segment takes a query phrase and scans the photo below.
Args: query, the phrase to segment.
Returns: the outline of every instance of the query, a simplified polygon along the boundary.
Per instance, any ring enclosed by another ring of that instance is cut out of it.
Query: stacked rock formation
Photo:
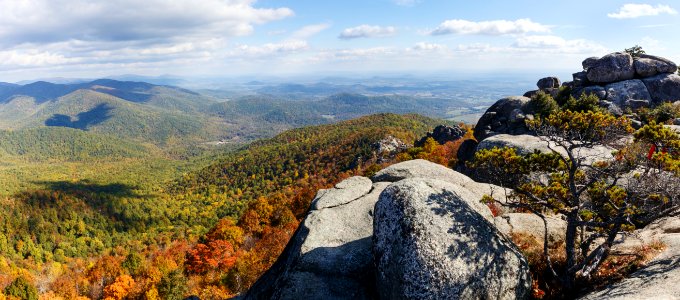
[[[307,216],[273,267],[258,280],[244,296],[248,299],[522,299],[529,297],[531,282],[527,261],[507,237],[511,233],[529,227],[528,234],[543,236],[540,228],[531,228],[537,221],[535,216],[528,214],[508,214],[505,218],[493,217],[490,209],[479,201],[483,194],[492,194],[501,202],[505,193],[501,187],[476,182],[464,175],[442,166],[423,160],[413,160],[391,166],[377,173],[373,178],[353,177],[341,182],[332,189],[319,191]],[[559,234],[563,221],[558,219],[550,225],[550,234],[559,239]]]
[[[560,79],[556,77],[548,77],[540,79],[537,83],[538,90],[529,91],[525,93],[523,97],[508,97],[499,100],[487,110],[477,123],[474,132],[475,138],[479,141],[494,135],[501,134],[519,135],[528,133],[524,121],[528,118],[533,118],[534,113],[527,105],[533,96],[542,91],[556,98],[561,88],[571,88],[571,95],[576,98],[584,94],[597,96],[600,100],[600,105],[616,115],[623,115],[627,108],[635,109],[643,107],[654,107],[665,102],[675,102],[680,100],[680,76],[675,73],[679,67],[670,60],[657,56],[642,54],[634,57],[627,53],[615,52],[599,58],[593,57],[585,59],[582,63],[583,70],[573,74],[573,80],[560,84]]]
[[[438,144],[442,145],[450,141],[455,141],[463,137],[467,131],[467,130],[458,126],[454,126],[438,125],[432,132],[428,132],[425,136],[414,144],[417,147],[422,147],[425,143],[428,138],[433,138]]]
[[[572,88],[572,96],[577,97],[584,93],[596,95],[600,99],[603,106],[610,107],[610,111],[617,112],[622,109],[655,106],[664,102],[671,102],[680,100],[680,76],[674,73],[679,69],[675,63],[662,57],[644,54],[634,57],[627,53],[617,52],[606,55],[601,58],[592,57],[582,61],[583,71],[573,74],[573,81],[563,84]]]

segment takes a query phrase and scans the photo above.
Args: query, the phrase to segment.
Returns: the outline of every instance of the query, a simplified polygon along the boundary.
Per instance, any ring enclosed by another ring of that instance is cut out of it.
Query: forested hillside
[[[309,127],[288,131],[270,139],[256,142],[241,150],[195,161],[190,164],[175,162],[137,144],[124,142],[73,129],[43,129],[2,133],[3,162],[0,167],[3,174],[14,172],[28,176],[20,165],[40,174],[40,168],[50,176],[5,191],[0,210],[0,286],[5,286],[18,277],[25,277],[30,284],[51,295],[71,299],[81,296],[97,299],[107,296],[114,289],[123,287],[127,298],[153,298],[154,293],[164,298],[173,293],[198,295],[212,299],[220,299],[244,290],[273,263],[304,215],[316,191],[349,176],[375,170],[375,163],[388,164],[395,159],[395,154],[377,153],[379,142],[391,136],[409,143],[442,122],[415,115],[381,114],[335,124]],[[16,135],[40,138],[47,133],[47,139],[36,149],[27,149]],[[60,166],[54,169],[47,164],[32,162],[31,155],[37,157],[50,152],[49,161]],[[71,153],[83,156],[83,161],[69,161]],[[26,161],[18,161],[24,153]]]
[[[340,93],[331,95],[292,97],[288,94],[256,94],[227,100],[204,95],[178,87],[162,86],[141,82],[132,82],[101,79],[90,82],[73,84],[55,84],[47,82],[37,82],[25,85],[5,84],[0,91],[0,130],[11,130],[42,127],[64,127],[112,135],[122,139],[131,139],[137,142],[153,144],[175,155],[186,156],[196,155],[209,144],[242,143],[273,136],[286,130],[305,126],[331,123],[377,113],[417,113],[433,117],[444,118],[472,104],[454,99],[395,95],[375,95],[369,96],[353,93]]]
[[[18,159],[26,159],[36,161],[63,160],[72,161],[80,161],[95,158],[121,158],[148,157],[149,148],[138,144],[110,136],[93,134],[88,132],[69,128],[57,127],[44,127],[12,131],[0,131],[0,158],[12,157]]]

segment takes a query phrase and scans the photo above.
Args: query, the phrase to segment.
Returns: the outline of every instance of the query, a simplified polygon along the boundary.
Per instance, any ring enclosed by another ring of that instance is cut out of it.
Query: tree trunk
[[[567,214],[567,224],[565,241],[566,261],[566,270],[565,275],[563,279],[563,283],[566,291],[572,290],[574,286],[575,282],[575,267],[577,263],[576,258],[576,248],[577,228],[578,216],[576,211]]]

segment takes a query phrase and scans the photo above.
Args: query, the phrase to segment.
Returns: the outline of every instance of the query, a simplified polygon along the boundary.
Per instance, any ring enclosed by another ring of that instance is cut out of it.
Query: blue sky
[[[155,75],[168,74],[191,77],[218,77],[272,75],[401,74],[539,72],[569,73],[579,71],[581,61],[588,56],[599,56],[638,44],[650,53],[680,61],[680,40],[675,33],[680,26],[680,4],[675,1],[537,1],[517,0],[513,1],[353,0],[336,1],[294,0],[114,0],[102,1],[80,0],[0,0],[0,82],[55,77],[75,77],[88,78],[122,74]]]

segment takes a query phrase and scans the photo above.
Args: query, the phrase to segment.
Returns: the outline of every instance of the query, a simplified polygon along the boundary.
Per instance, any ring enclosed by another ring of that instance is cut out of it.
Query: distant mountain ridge
[[[131,138],[139,142],[148,142],[158,145],[184,145],[214,139],[219,135],[218,126],[209,121],[209,107],[217,102],[213,99],[185,89],[171,86],[156,85],[144,82],[122,81],[107,79],[100,79],[83,83],[61,84],[39,81],[24,85],[10,84],[0,84],[0,129],[19,129],[45,127],[64,127],[112,135],[124,139]]]
[[[29,84],[21,85],[6,83],[0,83],[0,103],[5,103],[18,96],[26,96],[35,98],[40,103],[50,100],[54,100],[80,89],[90,89],[95,90],[118,97],[122,99],[137,102],[142,102],[152,94],[154,88],[159,87],[167,88],[194,95],[198,95],[197,93],[184,89],[172,86],[156,85],[144,82],[126,81],[121,81],[110,79],[98,79],[84,83],[75,83],[65,84],[53,83],[45,81],[37,81]]]
[[[416,113],[438,118],[449,118],[461,115],[474,115],[479,109],[480,101],[501,92],[501,90],[483,88],[484,85],[458,84],[439,89],[440,83],[420,86],[416,84],[406,85],[398,84],[393,87],[383,87],[382,82],[372,82],[378,86],[358,84],[339,85],[330,83],[281,85],[281,89],[264,87],[257,94],[234,97],[224,97],[217,93],[204,94],[175,86],[154,84],[140,81],[123,81],[112,79],[98,79],[85,82],[80,81],[56,83],[41,81],[24,84],[0,83],[0,130],[16,130],[41,127],[64,127],[111,135],[124,139],[132,139],[136,142],[149,143],[163,147],[190,147],[228,143],[241,143],[269,137],[292,128],[331,123],[377,113]],[[471,98],[472,93],[481,89],[487,93],[485,97]],[[440,92],[420,94],[421,89],[428,89],[429,85]],[[391,92],[415,89],[406,94]]]

